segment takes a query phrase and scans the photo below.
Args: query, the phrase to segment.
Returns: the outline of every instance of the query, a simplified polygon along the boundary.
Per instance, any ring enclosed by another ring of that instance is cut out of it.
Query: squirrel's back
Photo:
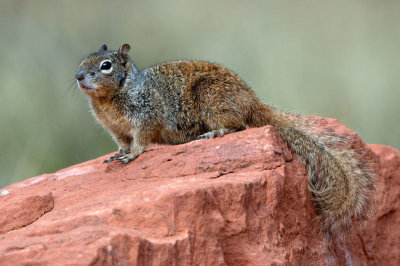
[[[166,127],[167,131],[165,131],[162,138],[158,139],[158,142],[170,144],[182,143],[196,139],[201,135],[210,131],[223,128],[235,130],[241,130],[254,125],[254,112],[258,112],[258,107],[260,103],[253,91],[233,72],[218,64],[199,61],[172,61],[147,68],[142,72],[147,76],[154,80],[157,85],[155,89],[159,92],[159,96],[162,106],[168,106],[167,110],[169,119],[171,116],[171,110],[177,110],[172,116],[176,119]],[[180,136],[183,131],[185,136]]]

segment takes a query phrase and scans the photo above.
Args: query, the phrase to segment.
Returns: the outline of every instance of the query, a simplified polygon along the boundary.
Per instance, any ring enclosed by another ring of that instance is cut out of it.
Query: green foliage
[[[342,123],[355,130],[369,143],[381,143],[400,148],[400,125],[399,121],[400,75],[400,17],[398,13],[400,1],[288,1],[112,1],[15,1],[0,1],[0,87],[0,148],[0,187],[45,172],[52,172],[69,165],[87,160],[116,150],[116,146],[104,130],[92,119],[85,96],[75,86],[74,75],[81,57],[97,49],[104,43],[116,50],[124,41],[132,45],[132,57],[139,68],[165,61],[180,59],[197,59],[222,63],[240,75],[256,92],[262,100],[284,110],[338,118]]]

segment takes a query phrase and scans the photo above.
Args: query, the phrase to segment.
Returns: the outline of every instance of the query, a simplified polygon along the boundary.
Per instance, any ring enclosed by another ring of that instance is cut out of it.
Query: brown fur
[[[81,62],[77,76],[78,82],[84,92],[90,96],[93,113],[104,127],[108,129],[118,144],[120,149],[118,153],[106,160],[107,164],[115,159],[126,163],[133,160],[144,151],[146,146],[151,143],[175,144],[184,143],[202,137],[209,137],[251,127],[258,127],[272,124],[288,146],[308,168],[311,189],[323,231],[329,233],[345,231],[350,228],[352,221],[367,216],[371,203],[370,198],[374,188],[374,180],[364,162],[359,160],[353,151],[340,151],[327,144],[335,141],[337,137],[333,136],[322,137],[309,133],[309,127],[295,116],[287,115],[277,112],[272,107],[262,104],[252,90],[235,74],[220,65],[207,62],[187,61],[169,62],[138,71],[129,58],[129,45],[124,44],[118,51],[109,51],[103,45],[98,52],[90,55]],[[109,60],[114,67],[110,73],[102,69],[101,64],[104,60]]]

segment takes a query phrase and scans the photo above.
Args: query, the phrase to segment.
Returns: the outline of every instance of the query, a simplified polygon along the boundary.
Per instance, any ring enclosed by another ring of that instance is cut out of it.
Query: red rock
[[[278,138],[273,127],[268,126],[227,135],[222,138],[194,141],[183,145],[169,146],[150,146],[144,154],[128,165],[113,163],[109,165],[101,164],[106,156],[61,170],[53,174],[44,174],[4,188],[11,193],[0,198],[0,265],[234,265],[279,265],[284,264],[309,265],[339,264],[368,265],[400,265],[400,152],[392,148],[380,145],[369,145],[372,152],[368,155],[377,162],[380,189],[377,193],[377,212],[372,219],[355,227],[344,242],[329,249],[324,237],[318,232],[305,169]],[[335,120],[314,118],[320,128],[330,129],[345,135],[356,135]],[[366,147],[358,137],[349,145],[355,148]]]
[[[53,209],[54,205],[54,199],[51,193],[46,194],[48,195],[42,196],[31,196],[24,199],[20,202],[9,204],[7,204],[7,200],[9,197],[4,198],[6,199],[3,205],[4,207],[0,209],[0,233],[5,233],[15,229],[19,229],[32,223],[45,213]]]

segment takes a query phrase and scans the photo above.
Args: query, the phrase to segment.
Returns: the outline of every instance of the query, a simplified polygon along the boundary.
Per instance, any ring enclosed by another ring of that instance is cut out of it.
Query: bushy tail
[[[303,122],[298,118],[289,115],[278,113],[268,106],[264,106],[266,110],[264,117],[265,124],[273,125],[282,139],[298,158],[307,167],[310,184],[309,185],[319,217],[322,231],[329,233],[343,232],[350,229],[353,220],[364,218],[369,214],[371,207],[371,201],[372,193],[375,189],[374,175],[371,172],[368,162],[363,161],[357,153],[353,150],[340,150],[334,147],[337,143],[341,141],[341,137],[332,134],[324,135],[319,135],[310,133],[310,126]],[[261,117],[257,118],[261,121]]]

